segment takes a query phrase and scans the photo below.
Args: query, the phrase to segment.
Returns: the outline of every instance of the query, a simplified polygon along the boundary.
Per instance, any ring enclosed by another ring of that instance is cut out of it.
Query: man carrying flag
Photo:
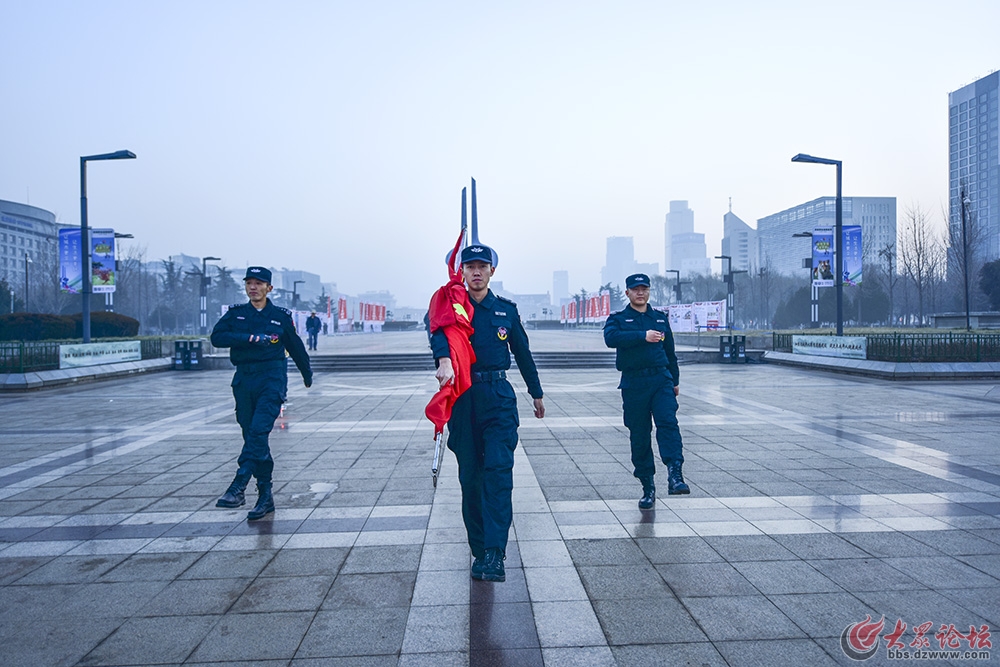
[[[463,517],[474,560],[471,570],[472,579],[505,582],[504,560],[512,518],[512,474],[519,422],[514,389],[506,379],[512,352],[532,399],[536,418],[544,418],[543,392],[515,302],[494,295],[488,286],[495,269],[495,253],[486,246],[476,243],[461,251],[461,273],[471,298],[471,354],[456,351],[444,327],[436,326],[435,317],[443,308],[435,308],[435,300],[431,305],[431,348],[438,367],[436,375],[441,391],[454,384],[454,401],[450,416],[448,446],[456,455],[463,498]],[[463,363],[470,358],[472,362],[466,391]],[[459,305],[453,301],[454,312],[459,313]]]

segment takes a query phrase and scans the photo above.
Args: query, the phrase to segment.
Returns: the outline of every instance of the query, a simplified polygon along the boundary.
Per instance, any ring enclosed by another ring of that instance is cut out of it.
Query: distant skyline
[[[718,254],[727,210],[749,222],[834,192],[833,168],[789,162],[799,152],[844,160],[844,196],[897,197],[899,214],[918,203],[944,231],[948,192],[948,94],[1000,67],[994,28],[1000,23],[1000,3],[988,1],[926,2],[841,2],[835,7],[802,3],[518,2],[479,6],[456,2],[171,2],[0,0],[5,55],[0,60],[0,198],[50,209],[62,223],[79,224],[79,156],[129,148],[139,159],[91,164],[88,170],[90,223],[132,234],[151,260],[179,253],[221,256],[227,265],[263,264],[314,272],[347,294],[389,289],[400,306],[422,307],[445,276],[443,257],[458,231],[461,189],[477,178],[481,239],[499,252],[497,278],[514,294],[551,291],[553,270],[569,270],[569,292],[597,287],[609,236],[633,236],[636,262],[664,264],[664,222],[670,200],[687,200],[712,256]]]

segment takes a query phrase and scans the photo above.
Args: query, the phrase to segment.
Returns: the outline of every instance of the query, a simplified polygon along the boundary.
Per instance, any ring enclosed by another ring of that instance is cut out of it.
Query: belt
[[[623,375],[626,375],[634,377],[641,376],[655,376],[669,370],[664,366],[658,366],[656,367],[633,370],[623,371]]]
[[[490,382],[506,379],[506,370],[499,370],[497,371],[493,371],[471,372],[471,380],[472,384]]]

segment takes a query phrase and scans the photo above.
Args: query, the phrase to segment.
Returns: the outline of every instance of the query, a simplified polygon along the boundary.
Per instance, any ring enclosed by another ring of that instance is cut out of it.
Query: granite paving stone
[[[515,452],[514,516],[503,584],[472,581],[454,457],[446,453],[437,489],[430,484],[431,428],[422,411],[436,386],[430,373],[317,373],[313,388],[292,383],[284,415],[272,433],[277,511],[262,522],[246,523],[246,511],[214,508],[215,500],[232,478],[241,437],[232,413],[230,372],[164,373],[49,389],[8,397],[0,444],[0,635],[6,664],[354,665],[709,665],[852,664],[838,644],[843,628],[870,617],[968,627],[1000,624],[1000,457],[994,443],[1000,408],[989,381],[885,381],[771,365],[685,365],[679,412],[691,496],[659,496],[655,511],[640,512],[615,371],[541,369],[548,416],[536,421],[517,370],[509,374],[520,404],[520,442]],[[380,341],[427,350],[424,332],[324,338],[320,345],[339,352]],[[533,346],[584,344],[604,350],[600,332],[531,332]],[[119,407],[115,423],[81,426],[95,401],[112,397]],[[851,407],[815,402],[815,395],[851,395]],[[185,402],[149,400],[184,395]]]

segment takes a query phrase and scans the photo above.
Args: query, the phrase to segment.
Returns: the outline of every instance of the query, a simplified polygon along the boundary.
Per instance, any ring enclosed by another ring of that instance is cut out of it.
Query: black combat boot
[[[486,562],[485,556],[481,556],[479,557],[475,557],[471,569],[471,578],[475,580],[483,580],[483,575]]]
[[[643,491],[643,496],[638,502],[638,507],[642,510],[653,509],[655,502],[655,487],[653,477],[647,477],[641,479]]]
[[[667,463],[668,473],[668,495],[681,495],[690,493],[689,487],[685,482],[682,473],[682,463],[674,461]]]
[[[217,500],[216,507],[227,508],[236,508],[245,505],[245,496],[244,492],[252,475],[252,470],[241,467],[236,474],[233,481],[225,493]]]
[[[481,579],[485,581],[498,582],[505,582],[505,571],[504,566],[505,554],[500,548],[488,548],[486,551]]]
[[[257,482],[258,499],[254,508],[248,512],[247,519],[251,521],[260,519],[266,515],[275,511],[275,507],[272,494],[272,486],[271,482]]]

